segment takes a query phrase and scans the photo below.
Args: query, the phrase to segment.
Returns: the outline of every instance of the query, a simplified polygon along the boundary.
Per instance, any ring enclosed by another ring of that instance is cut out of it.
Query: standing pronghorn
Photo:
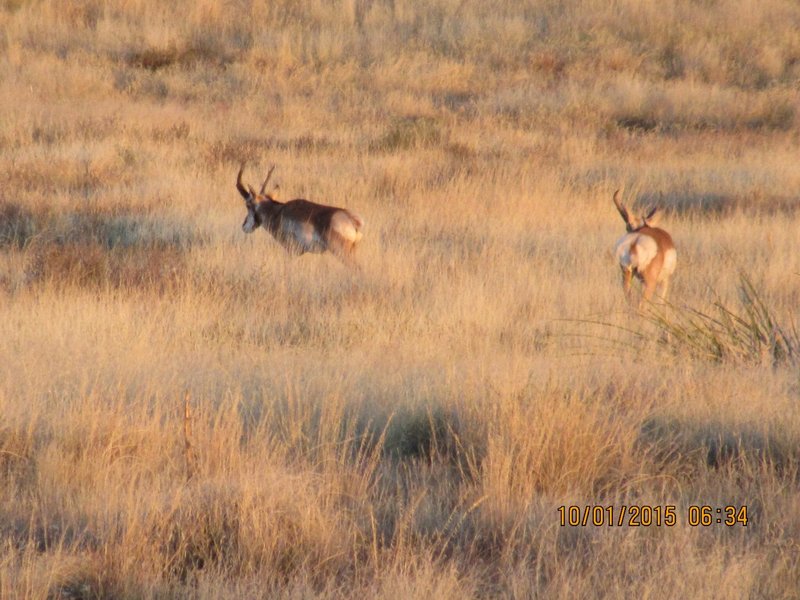
[[[258,194],[251,186],[245,187],[242,183],[243,164],[238,172],[236,187],[245,200],[248,213],[242,227],[244,233],[251,233],[261,225],[291,254],[300,255],[306,252],[319,253],[329,251],[344,262],[354,265],[353,254],[355,246],[362,236],[361,230],[364,224],[363,220],[355,214],[345,209],[318,204],[302,199],[296,199],[283,203],[278,201],[271,195],[265,192],[267,184],[275,167],[270,169]]]
[[[665,300],[669,284],[669,279],[675,270],[677,254],[671,236],[662,229],[655,227],[659,216],[659,208],[655,207],[645,216],[639,217],[631,216],[620,200],[620,191],[616,190],[613,197],[614,203],[626,224],[627,234],[617,242],[615,253],[622,270],[623,288],[630,302],[632,277],[636,276],[644,284],[643,297],[638,306],[650,301],[657,287],[661,285],[660,300]]]

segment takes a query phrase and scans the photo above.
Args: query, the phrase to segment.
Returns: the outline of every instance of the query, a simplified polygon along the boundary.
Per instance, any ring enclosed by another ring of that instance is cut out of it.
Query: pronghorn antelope
[[[290,254],[299,255],[307,252],[318,253],[329,251],[342,261],[354,265],[353,254],[355,246],[362,236],[363,220],[355,214],[345,209],[318,204],[302,199],[296,199],[283,203],[276,200],[274,196],[265,192],[267,184],[275,167],[271,167],[258,193],[250,186],[245,187],[242,183],[243,164],[238,172],[236,187],[244,199],[248,212],[242,227],[244,233],[251,233],[262,225]]]
[[[630,302],[632,277],[636,276],[643,284],[643,297],[639,305],[640,309],[644,302],[649,302],[659,284],[661,289],[659,295],[662,301],[665,300],[669,284],[669,279],[675,270],[677,254],[671,236],[665,230],[655,227],[659,217],[659,208],[655,207],[645,216],[640,217],[632,216],[620,200],[620,190],[614,193],[613,200],[626,225],[627,233],[617,242],[615,253],[622,270],[623,288]]]

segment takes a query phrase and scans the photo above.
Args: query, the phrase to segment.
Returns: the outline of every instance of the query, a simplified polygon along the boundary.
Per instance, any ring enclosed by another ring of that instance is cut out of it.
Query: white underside
[[[314,228],[312,224],[308,222],[294,222],[284,220],[281,224],[285,239],[290,240],[297,245],[298,249],[304,252],[319,253],[326,251],[327,245],[325,241]]]

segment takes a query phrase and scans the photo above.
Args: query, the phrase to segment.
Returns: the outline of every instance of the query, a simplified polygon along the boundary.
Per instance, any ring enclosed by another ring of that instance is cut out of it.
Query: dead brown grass
[[[407,1],[83,2],[14,0],[0,7],[0,598],[274,598],[794,597],[797,583],[798,376],[792,360],[735,360],[723,351],[710,358],[661,335],[666,327],[626,312],[611,251],[622,230],[610,193],[622,184],[638,204],[662,203],[680,257],[671,297],[683,316],[742,306],[742,271],[773,322],[791,332],[800,298],[798,108],[800,10],[791,0],[692,2],[411,2]],[[241,234],[242,208],[232,183],[242,161],[258,174],[274,163],[282,194],[353,208],[368,223],[356,275],[326,255],[289,259],[266,234]],[[675,506],[676,526],[561,527],[558,506]],[[691,505],[748,507],[748,526],[689,526]],[[187,477],[184,396],[191,397],[191,477]]]

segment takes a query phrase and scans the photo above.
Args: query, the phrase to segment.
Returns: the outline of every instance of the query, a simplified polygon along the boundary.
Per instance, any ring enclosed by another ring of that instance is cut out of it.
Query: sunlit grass
[[[799,10],[793,2],[547,2],[487,4],[468,0],[202,3],[20,1],[0,5],[0,598],[485,597],[782,597],[794,595],[797,577],[798,335],[794,322],[800,300],[798,125]],[[257,181],[273,163],[282,199],[299,197],[353,209],[367,221],[356,274],[328,255],[290,258],[266,233],[242,234],[243,208],[233,182],[242,161]],[[611,249],[624,231],[610,194],[623,184],[638,205],[661,204],[679,255],[669,305],[638,315],[626,307]],[[676,527],[560,527],[559,505],[675,506]],[[689,527],[686,516],[690,505],[748,505],[748,527]]]

